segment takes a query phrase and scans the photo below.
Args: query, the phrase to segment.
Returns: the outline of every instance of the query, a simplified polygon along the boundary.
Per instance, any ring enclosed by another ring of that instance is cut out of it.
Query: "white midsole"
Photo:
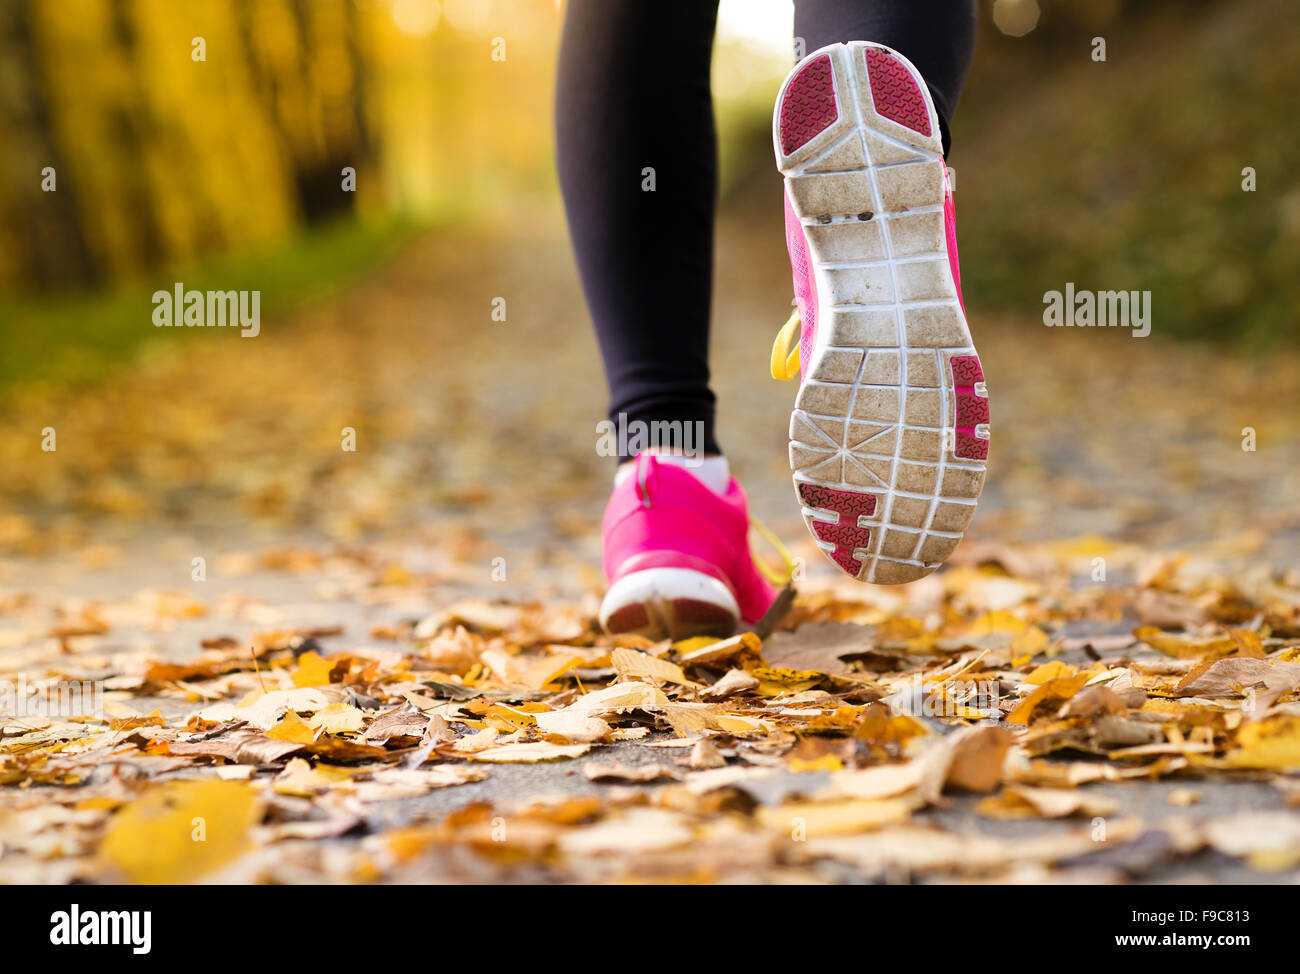
[[[729,612],[738,619],[740,615],[738,603],[729,588],[719,580],[701,572],[683,568],[661,567],[634,572],[619,579],[610,586],[601,603],[599,617],[602,628],[613,613],[629,605],[658,601],[670,601],[678,599],[689,599],[713,604]]]

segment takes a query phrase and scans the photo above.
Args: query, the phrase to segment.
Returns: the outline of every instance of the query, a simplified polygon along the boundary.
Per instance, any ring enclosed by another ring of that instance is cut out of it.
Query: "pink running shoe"
[[[929,574],[952,553],[967,527],[984,481],[989,441],[989,405],[981,367],[968,329],[960,287],[953,201],[937,117],[927,86],[910,61],[883,45],[855,42],[824,47],[803,59],[788,76],[777,99],[772,127],[777,165],[785,177],[787,242],[793,271],[797,312],[782,330],[772,351],[772,373],[779,379],[803,373],[789,427],[789,454],[797,499],[818,545],[838,567],[862,582],[903,583]],[[798,350],[790,350],[794,329],[802,322]]]
[[[777,592],[758,571],[748,546],[749,521],[745,493],[733,477],[724,496],[714,492],[685,469],[659,461],[655,456],[644,452],[636,458],[634,473],[614,489],[602,521],[604,569],[610,584],[599,611],[600,623],[609,634],[635,633],[654,638],[680,639],[695,635],[730,635],[741,622],[756,623],[773,603]]]

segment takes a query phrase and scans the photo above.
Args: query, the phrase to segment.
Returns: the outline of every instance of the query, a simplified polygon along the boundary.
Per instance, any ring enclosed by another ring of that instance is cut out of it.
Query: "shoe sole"
[[[739,608],[733,593],[717,579],[703,573],[684,568],[650,568],[627,575],[612,584],[602,600],[599,615],[600,626],[610,635],[632,633],[656,640],[666,638],[677,640],[702,635],[728,636],[735,632],[739,622]]]
[[[789,451],[795,491],[809,530],[832,562],[858,580],[887,584],[903,583],[929,574],[951,554],[965,532],[983,485],[988,450],[988,401],[981,369],[949,263],[944,211],[947,177],[937,116],[925,84],[911,63],[887,47],[857,42],[820,49],[801,62],[783,84],[774,113],[774,149],[793,210],[803,226],[816,294],[815,331],[791,418]]]

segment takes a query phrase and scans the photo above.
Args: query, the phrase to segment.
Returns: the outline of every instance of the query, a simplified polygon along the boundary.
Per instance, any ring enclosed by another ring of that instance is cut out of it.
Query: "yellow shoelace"
[[[800,324],[799,311],[795,310],[779,331],[774,342],[771,355],[771,373],[774,379],[784,381],[792,379],[799,373],[799,349],[797,345],[792,349],[790,348],[796,330]]]
[[[781,381],[791,380],[798,375],[800,366],[798,346],[791,348],[796,331],[800,325],[799,311],[795,309],[778,333],[772,348],[770,368],[772,376]],[[759,520],[751,515],[750,520],[751,526],[772,545],[784,562],[785,570],[784,576],[775,571],[751,551],[751,556],[759,572],[773,584],[783,586],[793,579],[795,564],[787,549],[777,536]]]
[[[778,586],[784,586],[793,579],[795,564],[786,547],[776,535],[755,516],[749,515],[750,524],[764,539],[768,541],[784,561],[785,571],[784,575],[774,570],[755,554],[751,549],[750,553],[755,566],[768,581]]]

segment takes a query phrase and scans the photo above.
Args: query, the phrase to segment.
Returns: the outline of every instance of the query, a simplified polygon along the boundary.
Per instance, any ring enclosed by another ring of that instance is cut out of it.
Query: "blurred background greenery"
[[[4,0],[0,10],[0,288],[0,386],[31,380],[71,381],[94,377],[159,337],[141,310],[157,287],[261,289],[264,315],[332,293],[423,235],[456,227],[497,225],[557,206],[552,160],[551,90],[562,2],[541,0]],[[1288,0],[982,0],[979,48],[954,126],[964,285],[975,308],[1040,315],[1042,293],[1072,280],[1080,287],[1152,289],[1159,334],[1265,349],[1297,336],[1300,145],[1289,129],[1300,40]],[[724,0],[715,65],[725,209],[753,205],[752,187],[770,183],[770,100],[789,63],[789,0]],[[1093,36],[1107,39],[1106,62],[1090,58]],[[340,191],[344,166],[357,171],[355,193]],[[1242,192],[1243,168],[1257,172],[1258,192]],[[54,167],[58,191],[43,192],[41,173]],[[194,61],[194,38],[203,38],[205,61]]]

